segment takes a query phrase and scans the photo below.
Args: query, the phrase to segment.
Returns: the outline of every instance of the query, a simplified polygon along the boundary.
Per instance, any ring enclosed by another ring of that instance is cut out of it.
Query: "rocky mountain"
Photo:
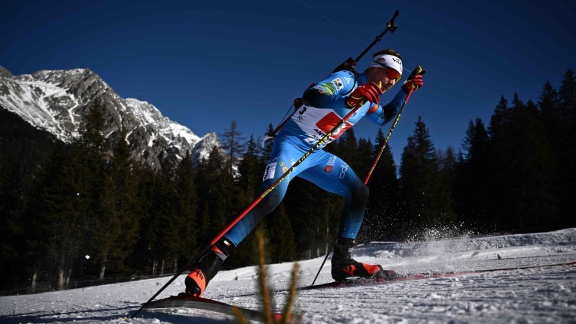
[[[206,158],[214,146],[220,146],[216,133],[210,133],[200,137],[186,127],[163,116],[159,110],[151,104],[135,99],[123,99],[94,72],[88,69],[41,71],[32,74],[16,75],[0,66],[0,110],[4,114],[8,112],[17,116],[37,130],[44,131],[52,135],[58,140],[68,143],[79,136],[79,130],[83,117],[94,102],[98,101],[104,109],[105,124],[104,135],[109,141],[115,141],[124,129],[133,158],[155,169],[166,163],[173,164],[177,163],[189,152],[195,161]]]

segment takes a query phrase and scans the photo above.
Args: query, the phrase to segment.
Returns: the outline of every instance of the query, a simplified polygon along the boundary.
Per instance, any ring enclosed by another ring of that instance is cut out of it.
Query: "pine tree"
[[[340,137],[337,143],[338,145],[338,151],[337,155],[349,165],[355,172],[359,168],[363,166],[364,162],[359,159],[358,152],[358,142],[353,127]]]
[[[359,240],[365,241],[382,240],[388,239],[399,235],[398,230],[401,221],[398,215],[399,189],[395,162],[390,147],[387,143],[371,175],[367,184],[370,190],[370,195],[366,210],[366,214],[361,231],[362,236]],[[385,137],[380,128],[376,136],[376,144],[371,148],[372,152],[369,159],[365,160],[366,168],[366,174],[385,142]]]
[[[459,216],[459,220],[467,226],[470,230],[484,232],[488,232],[494,229],[490,227],[494,222],[494,215],[488,211],[490,199],[489,193],[494,189],[492,187],[493,175],[490,138],[482,120],[478,117],[474,122],[470,121],[462,147],[465,152],[457,165],[454,186],[455,208]]]
[[[559,139],[558,134],[555,134],[558,126],[562,121],[562,115],[560,111],[558,92],[554,89],[550,81],[546,81],[544,85],[541,93],[539,98],[538,105],[542,115],[542,120],[547,129],[547,133],[548,132],[551,139],[555,140]]]
[[[20,282],[21,267],[23,263],[20,256],[23,251],[21,242],[24,236],[25,226],[21,216],[22,194],[22,186],[19,174],[18,152],[13,152],[7,156],[4,164],[0,168],[0,263],[0,267],[1,271],[4,275],[0,279],[0,287],[13,286],[15,282]]]
[[[412,231],[417,230],[414,234],[418,235],[419,231],[431,227],[436,226],[442,218],[442,210],[438,207],[439,199],[435,194],[437,190],[438,180],[438,163],[434,146],[430,138],[429,132],[421,118],[419,116],[413,135],[408,138],[408,143],[402,154],[402,163],[400,169],[400,191],[404,207],[405,219],[407,226],[410,226]]]
[[[505,197],[510,190],[509,183],[506,179],[511,157],[510,152],[514,151],[510,141],[511,135],[512,115],[512,111],[508,106],[507,100],[502,96],[495,108],[494,113],[492,114],[488,130],[490,138],[491,150],[491,157],[490,164],[487,165],[492,173],[493,179],[491,182],[492,190],[487,193],[489,197],[488,213],[492,219],[492,226],[497,230],[502,230],[507,226],[504,222],[507,217],[512,213],[511,205],[507,202]]]
[[[559,103],[566,112],[566,118],[570,118],[576,108],[576,78],[573,70],[568,69],[564,75],[561,86],[558,93],[559,97]]]
[[[49,255],[52,251],[49,246],[52,240],[50,227],[51,223],[46,209],[48,205],[44,199],[49,188],[55,180],[59,178],[62,163],[66,163],[67,157],[67,152],[63,143],[56,146],[52,154],[36,171],[29,189],[24,196],[23,201],[22,223],[29,225],[28,229],[23,233],[23,245],[26,251],[22,256],[25,261],[20,266],[23,270],[23,275],[25,275],[31,284],[32,291],[35,291],[38,280],[48,281],[53,279],[53,255]]]
[[[100,261],[99,279],[104,280],[106,269],[111,266],[119,272],[125,268],[124,262],[136,242],[136,236],[139,230],[139,219],[138,204],[136,199],[137,193],[137,184],[132,171],[132,163],[128,144],[125,139],[126,135],[122,129],[112,149],[112,154],[103,173],[106,180],[104,189],[99,196],[99,203],[102,207],[101,213],[94,215],[98,221],[91,223],[90,229],[94,260]]]
[[[296,244],[292,226],[283,204],[280,205],[272,214],[267,217],[267,222],[269,230],[270,246],[269,250],[272,257],[270,262],[277,263],[295,260],[294,259],[296,254]]]
[[[148,233],[150,244],[149,248],[151,249],[153,257],[152,273],[162,275],[168,266],[173,265],[170,261],[176,258],[179,248],[179,243],[175,237],[179,232],[179,223],[173,221],[177,219],[178,201],[176,194],[175,183],[171,176],[174,171],[165,168],[157,175],[152,204],[151,218],[149,222]]]
[[[576,183],[576,150],[574,143],[576,143],[576,80],[573,70],[567,70],[563,77],[561,85],[558,92],[558,114],[560,115],[557,122],[552,126],[555,130],[555,136],[552,140],[552,144],[555,149],[559,164],[559,170],[560,180],[558,184],[559,196],[561,200],[560,209],[561,227],[568,227],[576,226],[576,221],[573,216],[573,212],[576,208],[576,202],[571,193]]]
[[[89,108],[87,113],[82,122],[76,153],[84,170],[79,174],[82,180],[87,186],[86,191],[82,193],[86,196],[85,201],[89,204],[86,213],[86,221],[83,225],[83,231],[86,238],[83,251],[92,256],[93,261],[99,263],[99,279],[103,280],[107,264],[112,263],[108,257],[114,254],[116,239],[120,234],[122,216],[116,208],[116,183],[114,178],[110,173],[110,159],[111,151],[106,145],[103,131],[105,122],[103,106],[99,101],[95,101]]]
[[[265,141],[264,141],[262,146],[262,152],[261,156],[263,163],[267,163],[270,158],[272,152],[273,144],[273,139],[269,139]],[[274,126],[270,123],[265,134],[271,134],[274,130]]]
[[[517,151],[514,155],[518,158],[514,168],[518,176],[517,187],[513,195],[516,205],[518,224],[517,228],[521,231],[531,231],[544,228],[555,229],[547,224],[551,217],[554,223],[558,223],[556,217],[557,212],[556,207],[557,203],[554,194],[553,180],[557,166],[549,140],[539,114],[537,107],[531,100],[524,105],[520,100],[515,101],[515,109],[519,110],[516,124],[518,137],[516,147]]]
[[[490,197],[490,212],[495,215],[499,229],[524,231],[530,228],[537,228],[543,226],[542,217],[553,213],[554,206],[551,181],[554,175],[554,162],[548,140],[535,105],[531,102],[524,104],[515,93],[512,108],[501,109],[502,99],[492,118],[490,128],[492,148],[492,166],[494,174],[493,190],[489,193]]]
[[[227,159],[226,164],[227,172],[234,175],[234,169],[237,165],[240,158],[243,153],[243,143],[242,145],[243,138],[241,137],[242,133],[238,129],[237,123],[233,120],[230,125],[230,129],[226,129],[222,137],[222,147],[227,153]]]
[[[453,148],[449,146],[446,151],[438,150],[437,155],[439,169],[438,178],[436,185],[437,190],[434,191],[435,201],[440,215],[440,219],[444,225],[454,225],[457,219],[457,215],[454,206],[454,194],[453,190],[455,181],[456,173],[457,160],[455,152]]]
[[[219,148],[215,147],[211,152],[208,159],[202,161],[198,167],[196,182],[199,203],[206,207],[202,213],[209,213],[210,225],[207,231],[201,234],[203,241],[209,242],[216,235],[228,224],[226,220],[237,212],[238,206],[233,204],[234,196],[234,192],[232,176],[225,166],[225,157],[220,153]]]
[[[137,240],[129,258],[127,260],[131,268],[137,273],[156,274],[153,268],[154,253],[151,248],[153,246],[152,231],[152,219],[156,216],[154,213],[154,197],[156,197],[156,188],[158,175],[158,171],[154,170],[135,164],[133,171],[134,177],[137,181],[136,201],[138,202],[138,208],[136,209],[139,214],[138,232],[136,236]]]
[[[239,189],[236,185],[236,173],[232,174],[226,167],[220,174],[217,180],[213,185],[213,192],[216,199],[213,203],[217,205],[219,210],[220,208],[220,213],[213,218],[214,222],[214,229],[216,233],[221,232],[235,217],[241,208],[242,208],[240,203]]]
[[[246,150],[238,166],[239,177],[238,180],[239,193],[241,198],[239,199],[243,206],[244,205],[250,203],[256,196],[259,192],[262,181],[262,176],[264,172],[264,163],[261,157],[261,152],[255,140],[252,134],[246,146]]]
[[[177,225],[178,232],[170,239],[178,242],[176,251],[175,252],[174,271],[178,270],[177,264],[178,257],[182,256],[185,260],[197,252],[199,243],[197,239],[198,235],[198,204],[196,186],[194,182],[194,169],[191,157],[189,151],[180,163],[176,173],[177,177],[176,182],[176,192],[178,204],[174,221]]]
[[[359,138],[357,144],[356,157],[353,161],[359,165],[353,166],[353,169],[362,180],[365,180],[367,176],[375,157],[374,151],[374,147],[370,140],[367,140],[363,138]],[[380,161],[377,162],[380,163]]]
[[[46,166],[39,175],[38,187],[30,192],[35,193],[29,197],[28,217],[32,219],[30,228],[33,239],[28,243],[38,254],[32,256],[34,262],[33,278],[39,277],[50,280],[56,279],[56,286],[59,290],[64,288],[70,276],[74,262],[79,256],[80,250],[85,247],[85,239],[89,236],[86,230],[91,214],[91,210],[94,205],[91,184],[93,180],[91,171],[86,168],[84,150],[77,145],[73,145],[71,149],[57,150]]]

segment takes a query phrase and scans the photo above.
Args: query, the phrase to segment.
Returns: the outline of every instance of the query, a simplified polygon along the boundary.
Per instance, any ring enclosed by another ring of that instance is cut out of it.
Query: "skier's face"
[[[378,84],[381,82],[382,86],[382,90],[386,91],[395,85],[397,80],[400,78],[400,73],[392,68],[386,67],[374,67],[369,69],[372,73],[368,73],[369,81]]]

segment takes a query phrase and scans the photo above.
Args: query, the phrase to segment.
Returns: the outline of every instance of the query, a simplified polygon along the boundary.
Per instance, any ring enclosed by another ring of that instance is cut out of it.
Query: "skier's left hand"
[[[423,74],[427,71],[421,68],[421,66],[417,66],[413,72],[409,75],[407,79],[401,87],[404,92],[409,93],[410,91],[414,91],[418,89],[423,86]]]
[[[410,75],[407,80],[406,80],[402,86],[402,89],[407,93],[412,89],[416,90],[423,86],[423,75],[421,74],[418,74],[414,75]]]

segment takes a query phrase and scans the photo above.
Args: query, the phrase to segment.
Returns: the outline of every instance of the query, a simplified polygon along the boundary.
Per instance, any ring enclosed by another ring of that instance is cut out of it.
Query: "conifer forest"
[[[109,146],[100,130],[105,122],[98,107],[93,107],[85,120],[80,138],[72,144],[51,143],[49,153],[36,158],[33,166],[22,161],[18,149],[0,153],[0,291],[23,287],[62,289],[82,280],[103,281],[110,278],[134,278],[175,273],[219,233],[258,195],[271,148],[271,140],[264,148],[259,144],[265,132],[246,136],[238,132],[235,121],[220,135],[223,151],[213,150],[208,158],[196,166],[188,156],[176,167],[165,166],[154,171],[131,160],[128,145],[123,139]],[[399,166],[395,164],[390,148],[386,147],[369,181],[370,196],[363,224],[357,242],[396,240],[422,240],[430,230],[442,230],[458,235],[473,235],[545,231],[576,226],[574,190],[576,183],[576,87],[574,71],[566,70],[558,90],[546,81],[535,101],[501,97],[495,104],[490,120],[471,119],[462,140],[461,148],[436,148],[422,117],[413,125],[401,124],[414,130],[401,154]],[[258,226],[266,232],[269,262],[296,261],[324,255],[338,232],[344,200],[340,197],[326,192],[299,178],[294,178],[280,206]],[[353,128],[325,148],[345,160],[361,179],[365,177],[385,139],[387,126],[372,139],[356,138]],[[254,264],[254,235],[250,235],[226,261],[225,267],[232,268]]]

